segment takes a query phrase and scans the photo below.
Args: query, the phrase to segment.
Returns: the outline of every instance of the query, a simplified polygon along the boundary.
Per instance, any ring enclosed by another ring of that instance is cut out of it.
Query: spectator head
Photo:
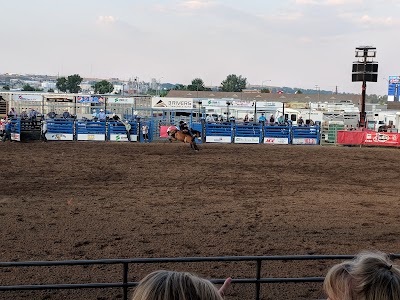
[[[350,272],[352,269],[352,262],[343,262],[332,267],[328,272],[325,278],[323,286],[326,294],[329,300],[353,300],[352,293],[352,278]]]
[[[356,299],[375,300],[391,300],[400,299],[400,268],[391,261],[387,255],[381,252],[362,252],[355,258],[354,267],[351,273],[356,284],[355,291],[360,297]]]
[[[11,123],[11,121],[12,120],[8,119],[7,123]]]
[[[186,272],[177,272],[160,270],[149,274],[141,281],[134,292],[132,300],[221,300],[223,299],[214,285],[209,281]]]
[[[181,120],[179,123],[180,124],[184,124],[184,121]]]
[[[100,112],[103,112],[105,110],[101,109],[100,108]]]

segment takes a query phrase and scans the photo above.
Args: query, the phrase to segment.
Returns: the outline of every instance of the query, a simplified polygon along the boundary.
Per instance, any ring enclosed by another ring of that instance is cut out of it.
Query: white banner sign
[[[123,142],[129,142],[128,138],[126,134],[110,134],[110,141]],[[130,138],[131,138],[131,142],[137,142],[138,140],[138,135],[131,135]]]
[[[130,98],[114,97],[109,97],[111,98],[107,98],[107,103],[110,104],[134,104],[134,98]]]
[[[16,141],[20,141],[20,134],[18,133],[11,133],[11,140]]]
[[[282,102],[262,102],[257,101],[257,108],[266,108],[275,109],[282,108],[283,105]]]
[[[237,143],[254,144],[258,144],[260,142],[260,138],[258,137],[235,137],[235,138],[234,142]]]
[[[231,137],[229,136],[206,136],[206,142],[209,143],[231,143]]]
[[[105,134],[78,134],[77,136],[77,140],[80,141],[105,141]]]
[[[289,138],[283,138],[269,137],[265,137],[264,139],[264,143],[267,144],[289,144],[288,139]]]
[[[155,109],[193,109],[193,98],[177,98],[157,97],[153,97],[152,100],[152,108]]]
[[[72,141],[73,139],[73,134],[57,133],[46,133],[46,136],[47,140],[52,141]]]
[[[232,102],[232,100],[223,100],[207,99],[203,99],[202,102],[202,106],[205,107],[226,107],[227,105],[227,101]]]
[[[34,94],[13,94],[12,96],[12,100],[17,101],[31,101],[38,102],[42,101],[42,95]]]
[[[232,107],[238,107],[247,108],[249,109],[254,108],[254,102],[245,101],[235,100],[231,102]]]
[[[296,144],[301,145],[303,144],[308,145],[316,145],[317,143],[317,139],[315,138],[293,138],[292,144]]]

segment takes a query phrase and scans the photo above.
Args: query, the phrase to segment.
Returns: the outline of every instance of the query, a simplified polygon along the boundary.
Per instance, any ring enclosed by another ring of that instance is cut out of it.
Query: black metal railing
[[[301,283],[322,282],[325,277],[309,277],[287,278],[261,278],[262,261],[296,261],[337,260],[353,259],[354,255],[304,255],[292,256],[288,256],[238,256],[216,257],[198,257],[176,258],[145,258],[123,259],[84,260],[54,261],[37,261],[15,262],[0,262],[0,268],[37,267],[66,266],[109,265],[122,265],[122,282],[104,283],[58,284],[34,285],[16,285],[0,286],[0,292],[9,291],[34,290],[76,289],[91,288],[123,288],[123,300],[128,300],[128,288],[137,286],[139,282],[128,282],[129,264],[177,263],[221,262],[236,262],[251,261],[256,262],[256,278],[250,278],[233,279],[232,284],[255,284],[255,299],[260,300],[261,284],[266,283],[272,284],[275,283]],[[222,284],[226,279],[210,279],[210,281],[216,284]],[[400,258],[400,254],[391,254],[389,258],[394,259]]]

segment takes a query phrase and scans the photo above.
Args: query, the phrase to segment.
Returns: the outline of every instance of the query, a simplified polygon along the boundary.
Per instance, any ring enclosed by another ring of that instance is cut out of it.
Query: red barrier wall
[[[396,133],[379,132],[371,131],[337,131],[337,143],[345,145],[360,145],[383,146],[395,146],[400,147],[400,134]]]

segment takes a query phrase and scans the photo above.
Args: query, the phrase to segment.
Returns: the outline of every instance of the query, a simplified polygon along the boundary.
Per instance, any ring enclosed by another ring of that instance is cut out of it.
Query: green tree
[[[114,87],[112,83],[105,80],[101,80],[103,81],[96,82],[93,87],[94,89],[94,93],[104,94],[111,93],[114,89]]]
[[[67,81],[67,90],[71,93],[79,93],[81,90],[80,84],[81,84],[83,80],[84,79],[77,74],[72,75],[68,76]]]
[[[303,92],[299,89],[294,93],[297,94],[303,94]]]
[[[270,93],[272,92],[268,89],[270,88],[263,88],[262,90],[261,88],[261,93]]]
[[[57,89],[62,92],[67,92],[67,79],[65,77],[61,77],[57,79],[56,84]]]
[[[225,80],[221,82],[221,87],[222,91],[227,92],[240,92],[244,89],[246,88],[247,83],[247,79],[242,77],[241,75],[238,76],[234,74],[228,75]]]
[[[174,88],[174,90],[187,90],[187,87],[184,85],[180,84],[176,84]]]
[[[49,88],[47,92],[50,93],[54,93],[54,89],[52,88],[50,88],[50,90]]]
[[[6,86],[3,86],[3,90],[8,90],[9,92],[10,88],[8,85],[4,85]]]
[[[24,84],[26,85],[23,85],[22,90],[23,91],[36,91],[36,89],[28,84]]]
[[[202,91],[206,90],[203,80],[200,78],[197,78],[193,79],[190,85],[188,85],[187,89],[191,91]]]

